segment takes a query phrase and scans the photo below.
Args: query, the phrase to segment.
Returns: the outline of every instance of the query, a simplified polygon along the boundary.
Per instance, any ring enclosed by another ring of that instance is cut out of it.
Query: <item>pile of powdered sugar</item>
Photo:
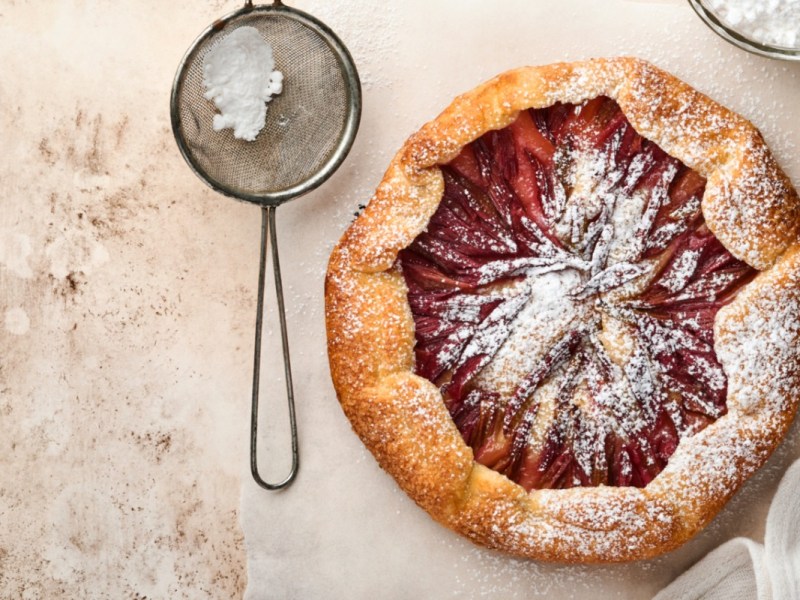
[[[786,48],[800,48],[800,0],[707,0],[706,5],[713,12],[728,26],[752,40],[764,44]]]
[[[266,123],[267,102],[282,91],[283,74],[276,70],[272,48],[255,27],[243,26],[227,35],[209,51],[204,60],[204,84],[206,88],[205,98],[214,101],[221,113],[214,116],[213,127],[216,132],[231,127],[235,138],[253,141]]]

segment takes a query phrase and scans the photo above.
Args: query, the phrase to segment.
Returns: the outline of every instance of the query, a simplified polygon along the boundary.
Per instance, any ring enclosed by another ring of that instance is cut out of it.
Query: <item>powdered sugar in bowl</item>
[[[690,4],[701,18],[712,30],[732,44],[758,55],[787,60],[800,60],[800,0],[689,0]]]

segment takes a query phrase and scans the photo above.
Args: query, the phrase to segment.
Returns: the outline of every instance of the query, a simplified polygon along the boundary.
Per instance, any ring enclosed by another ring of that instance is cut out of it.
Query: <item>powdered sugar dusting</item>
[[[547,348],[551,347],[564,334],[581,310],[569,295],[580,285],[581,277],[575,269],[566,269],[532,277],[524,286],[527,304],[516,315],[513,330],[497,342],[498,350],[491,361],[476,379],[476,384],[495,390],[503,397],[510,398],[515,390],[516,382],[524,378],[544,356]]]
[[[759,288],[749,292],[742,298],[742,302],[751,301],[755,306],[751,309],[737,309],[738,304],[730,307],[729,315],[721,329],[717,351],[723,363],[730,382],[730,393],[737,408],[745,412],[756,410],[780,414],[794,395],[798,370],[797,352],[800,337],[800,272],[793,270],[788,273],[778,288],[773,281],[767,289]]]
[[[447,406],[478,462],[501,472],[525,487],[567,487],[603,484],[645,486],[661,471],[683,436],[691,436],[725,413],[726,377],[713,350],[713,316],[752,272],[733,258],[705,227],[699,205],[706,181],[651,143],[641,140],[612,100],[600,99],[524,113],[505,130],[489,133],[468,147],[444,170],[445,194],[427,229],[399,256],[416,325],[418,372],[441,386]],[[461,315],[453,307],[471,307]]]

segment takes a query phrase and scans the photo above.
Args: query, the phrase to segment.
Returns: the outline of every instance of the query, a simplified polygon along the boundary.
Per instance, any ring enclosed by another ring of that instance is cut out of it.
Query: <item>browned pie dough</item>
[[[441,523],[480,544],[533,559],[568,562],[627,561],[655,556],[679,546],[708,524],[741,485],[767,459],[788,430],[800,399],[800,332],[789,327],[791,358],[747,378],[730,372],[724,357],[745,354],[754,361],[774,362],[780,353],[768,342],[749,349],[747,340],[763,334],[745,316],[754,314],[767,324],[780,306],[796,319],[800,302],[800,200],[753,125],[662,70],[635,58],[617,58],[514,69],[457,98],[446,110],[409,139],[394,158],[367,209],[347,231],[331,255],[326,281],[326,312],[330,368],[339,400],[356,433],[384,468],[415,501]],[[763,272],[719,312],[715,322],[715,349],[729,377],[727,414],[693,437],[683,439],[665,469],[645,488],[605,486],[528,492],[504,476],[476,463],[452,420],[435,385],[414,374],[414,327],[403,276],[393,267],[399,251],[423,231],[442,198],[444,184],[438,165],[451,161],[463,147],[489,130],[504,128],[524,109],[546,107],[558,102],[577,103],[602,95],[615,99],[636,130],[709,180],[701,205],[708,227],[732,254]]]

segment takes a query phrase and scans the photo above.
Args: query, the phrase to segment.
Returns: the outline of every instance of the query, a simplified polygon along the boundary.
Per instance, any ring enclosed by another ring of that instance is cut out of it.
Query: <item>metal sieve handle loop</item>
[[[247,9],[252,9],[253,7],[253,0],[245,0],[244,8]],[[273,0],[273,6],[282,6],[283,4],[282,0]]]
[[[256,324],[255,331],[255,339],[251,418],[250,462],[252,475],[257,484],[268,490],[278,490],[290,485],[297,475],[299,464],[298,442],[289,349],[276,232],[276,206],[263,206],[262,211],[262,227]],[[260,369],[262,340],[262,327],[266,270],[267,246],[271,238],[271,243],[275,285],[280,324],[290,426],[291,431],[292,463],[290,472],[282,481],[275,483],[268,483],[259,474],[257,463],[257,441]]]

